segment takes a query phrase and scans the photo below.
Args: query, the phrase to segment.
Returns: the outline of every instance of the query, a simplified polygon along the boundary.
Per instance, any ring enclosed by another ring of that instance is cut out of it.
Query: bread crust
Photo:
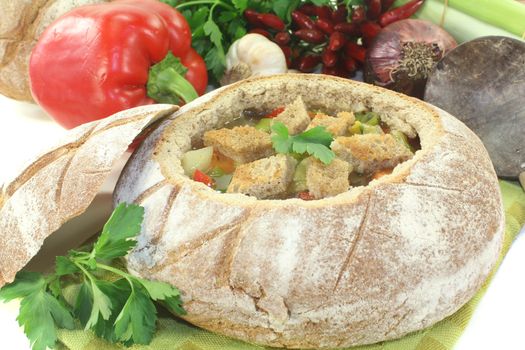
[[[174,284],[182,290],[188,321],[209,330],[258,344],[291,348],[331,348],[366,344],[396,338],[431,325],[458,310],[480,287],[495,264],[501,248],[504,226],[503,208],[496,175],[487,153],[479,139],[462,123],[445,112],[417,100],[373,86],[333,77],[294,74],[252,79],[223,88],[187,106],[161,125],[132,156],[121,176],[115,192],[115,201],[135,202],[145,207],[145,219],[137,248],[128,256],[129,269],[138,275]],[[413,158],[397,166],[391,174],[336,196],[315,201],[287,200],[261,200],[241,194],[221,194],[184,176],[180,161],[182,154],[199,143],[204,131],[220,127],[244,108],[256,107],[268,109],[291,102],[300,93],[309,108],[328,111],[372,109],[383,116],[383,120],[410,135],[419,134],[422,147]]]
[[[23,268],[40,249],[45,239],[71,218],[79,215],[85,211],[110,173],[114,164],[119,160],[135,137],[146,127],[157,120],[170,114],[179,107],[170,105],[152,105],[154,106],[139,107],[120,112],[110,117],[83,125],[71,130],[55,145],[32,160],[10,181],[3,186],[0,195],[0,287],[12,281],[19,270]]]

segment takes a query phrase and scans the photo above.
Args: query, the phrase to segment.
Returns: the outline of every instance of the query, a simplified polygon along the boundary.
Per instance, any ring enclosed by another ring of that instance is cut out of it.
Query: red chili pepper
[[[315,29],[316,27],[312,19],[306,15],[301,12],[297,11],[292,11],[291,16],[293,23],[297,25],[297,27],[301,28],[302,29]]]
[[[424,2],[424,0],[413,0],[401,6],[384,13],[379,17],[379,24],[384,27],[391,23],[404,19],[408,18],[414,14],[421,6]]]
[[[304,56],[299,60],[297,69],[298,68],[301,72],[312,72],[315,68],[321,61],[321,57],[319,55],[315,55],[309,54]]]
[[[382,0],[381,3],[382,7],[382,11],[385,12],[390,9],[390,7],[394,4],[395,0]]]
[[[288,69],[289,68],[292,66],[292,49],[288,46],[280,46],[280,47],[283,52],[284,53]]]
[[[332,9],[328,6],[317,6],[315,10],[315,15],[317,15],[317,17],[326,20],[332,20],[332,13],[333,13]]]
[[[357,64],[355,60],[351,57],[345,57],[342,62],[344,67],[347,72],[352,73],[356,71],[357,69]]]
[[[268,38],[268,39],[272,39],[272,37],[271,33],[264,29],[260,28],[254,28],[250,30],[249,29],[248,33],[253,33],[262,35]]]
[[[266,115],[265,114],[264,118],[272,118],[276,117],[284,111],[285,107],[278,107],[276,108]]]
[[[321,31],[314,29],[301,29],[293,33],[295,36],[304,41],[310,43],[319,44],[324,42],[325,40],[325,36]]]
[[[317,14],[316,12],[317,6],[316,6],[312,4],[303,4],[297,8],[297,11],[299,11],[309,16],[316,16]]]
[[[342,4],[340,6],[339,4],[336,10],[332,12],[332,20],[334,24],[346,22],[348,14],[348,11],[346,5]]]
[[[367,5],[367,18],[373,20],[378,18],[381,13],[382,7],[382,5],[381,0],[368,0],[366,1]]]
[[[243,14],[248,23],[249,24],[256,27],[260,27],[264,25],[263,24],[259,19],[258,17],[259,13],[256,11],[252,9],[246,9]]]
[[[40,37],[32,52],[29,69],[32,93],[37,102],[64,127],[70,128],[89,121],[102,118],[131,107],[154,103],[153,99],[174,102],[181,98],[187,102],[204,91],[208,81],[203,59],[191,49],[191,33],[189,25],[181,14],[172,7],[161,2],[152,0],[122,0],[79,7],[65,14],[48,27]],[[183,65],[189,70],[185,73]],[[149,73],[155,67],[155,73]],[[178,62],[179,57],[184,63]],[[185,75],[192,84],[187,81]]]
[[[342,67],[338,64],[332,67],[326,67],[324,66],[321,71],[324,75],[325,74],[336,76],[343,77],[345,78],[348,77],[348,74],[343,67]]]
[[[336,31],[330,35],[329,40],[328,49],[332,51],[337,51],[341,49],[344,45],[346,42],[346,37],[340,32]]]
[[[299,192],[297,195],[299,199],[306,200],[315,200],[315,197],[312,195],[311,195],[309,191],[302,191],[304,192]]]
[[[323,32],[329,35],[334,32],[334,26],[330,21],[319,18],[315,21],[315,23],[316,27]]]
[[[377,36],[382,29],[377,23],[371,21],[367,21],[362,23],[360,29],[361,27],[362,34],[364,39],[369,43]]]
[[[360,36],[361,34],[360,26],[359,25],[355,23],[351,23],[343,22],[344,23],[339,23],[334,26],[334,30],[340,32],[347,34],[351,36]]]
[[[358,6],[354,8],[353,9],[351,17],[351,22],[354,23],[358,24],[366,20],[366,12],[364,7],[362,6]]]
[[[287,45],[290,41],[291,38],[289,33],[287,32],[278,32],[274,37],[274,41],[279,45]]]
[[[214,182],[212,178],[208,175],[204,173],[198,169],[195,169],[193,176],[193,180],[204,184],[209,187],[213,187],[214,186]]]
[[[336,65],[338,61],[338,56],[336,52],[330,50],[325,48],[325,50],[323,50],[322,57],[322,62],[325,67],[332,67]]]
[[[262,13],[264,14],[259,14],[257,15],[257,19],[267,27],[278,31],[283,31],[286,27],[284,22],[276,15],[268,13]]]
[[[363,47],[354,42],[350,41],[348,41],[345,45],[344,51],[346,56],[351,57],[357,61],[361,63],[364,63],[366,55],[366,49]]]

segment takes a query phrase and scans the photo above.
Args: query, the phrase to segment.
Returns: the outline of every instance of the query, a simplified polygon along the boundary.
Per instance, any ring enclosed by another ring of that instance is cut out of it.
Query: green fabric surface
[[[475,309],[487,288],[495,271],[525,222],[525,194],[521,187],[512,183],[500,181],[500,186],[503,197],[506,219],[506,227],[503,248],[500,258],[492,274],[488,277],[483,286],[472,299],[454,314],[427,329],[410,334],[400,339],[371,345],[347,348],[353,350],[447,350],[452,348],[466,327]],[[182,350],[260,350],[273,348],[252,345],[200,329],[180,320],[173,318],[168,315],[159,315],[158,330],[151,344],[147,346],[133,346],[128,349],[137,350],[161,350],[165,349]],[[98,338],[92,332],[81,330],[59,330],[59,336],[60,344],[58,349],[83,350],[103,350],[126,349],[126,347],[108,343]]]

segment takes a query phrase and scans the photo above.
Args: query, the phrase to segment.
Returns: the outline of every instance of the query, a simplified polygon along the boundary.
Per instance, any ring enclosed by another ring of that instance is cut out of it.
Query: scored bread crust
[[[12,281],[19,270],[23,268],[40,249],[45,239],[71,218],[79,215],[85,211],[110,173],[114,165],[126,151],[129,145],[139,133],[153,123],[177,110],[177,106],[159,104],[150,106],[139,107],[120,112],[107,118],[82,125],[67,132],[64,138],[32,160],[10,181],[0,189],[0,287]]]
[[[128,255],[128,268],[137,275],[171,283],[182,290],[187,321],[203,328],[258,344],[296,348],[331,348],[366,344],[396,338],[431,325],[455,312],[475,294],[493,268],[501,249],[504,226],[503,208],[496,175],[489,157],[480,140],[462,123],[445,112],[415,99],[373,86],[338,78],[315,75],[291,74],[246,80],[224,88],[182,109],[160,125],[132,156],[121,175],[114,196],[115,202],[135,202],[145,207],[145,219],[137,248]],[[199,147],[204,132],[222,126],[247,108],[268,110],[290,103],[300,94],[308,107],[329,112],[370,109],[380,114],[387,124],[412,136],[419,134],[422,146],[412,159],[398,165],[391,174],[336,196],[313,201],[295,199],[261,200],[241,194],[221,194],[185,176],[180,161],[182,154],[193,147]]]

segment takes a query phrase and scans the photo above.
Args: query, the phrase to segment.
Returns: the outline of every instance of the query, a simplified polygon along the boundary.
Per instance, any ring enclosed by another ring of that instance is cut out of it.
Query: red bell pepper
[[[213,179],[208,175],[204,173],[198,169],[197,168],[194,172],[193,176],[193,180],[204,184],[209,187],[213,187],[214,183]]]
[[[184,17],[172,7],[156,0],[117,0],[111,2],[79,7],[65,14],[49,26],[40,37],[32,53],[29,67],[31,90],[36,101],[64,127],[70,128],[85,122],[102,118],[131,107],[158,102],[178,104],[181,99],[188,102],[205,92],[208,78],[204,61],[191,47],[191,30]]]

